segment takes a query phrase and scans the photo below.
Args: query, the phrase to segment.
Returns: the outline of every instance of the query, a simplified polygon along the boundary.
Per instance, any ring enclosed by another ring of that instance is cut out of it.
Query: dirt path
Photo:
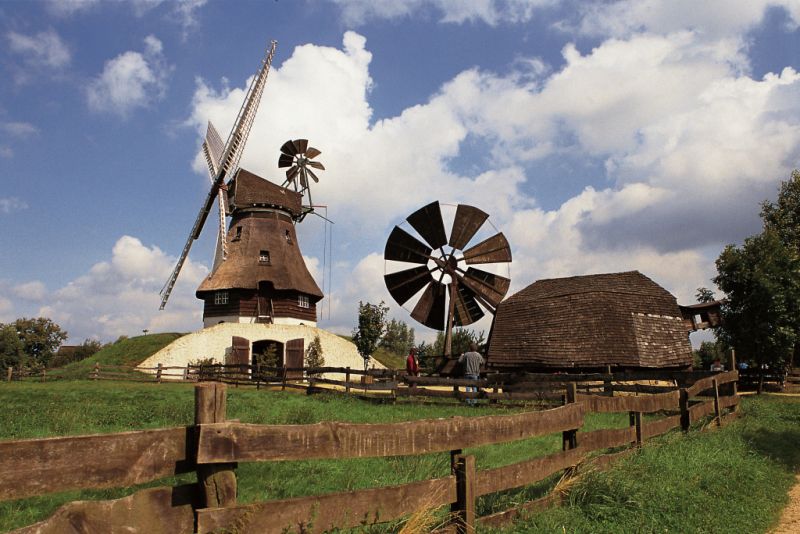
[[[775,529],[771,531],[771,534],[795,534],[800,532],[800,474],[796,479],[796,483],[789,493],[790,501],[784,510],[778,525]]]

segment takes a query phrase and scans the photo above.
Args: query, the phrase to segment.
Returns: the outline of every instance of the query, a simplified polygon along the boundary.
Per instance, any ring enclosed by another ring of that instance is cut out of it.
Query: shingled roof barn
[[[609,365],[615,368],[683,368],[691,366],[692,356],[687,327],[683,321],[681,311],[674,296],[638,271],[599,274],[537,281],[498,305],[489,340],[487,362],[490,367],[500,370],[511,369],[546,370],[571,369],[602,369]]]

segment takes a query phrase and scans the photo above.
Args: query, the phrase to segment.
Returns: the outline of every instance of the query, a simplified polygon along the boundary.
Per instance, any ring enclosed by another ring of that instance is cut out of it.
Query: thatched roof
[[[240,170],[229,192],[234,209],[227,237],[228,256],[200,285],[196,292],[199,299],[203,292],[230,289],[258,289],[260,282],[269,282],[278,290],[294,290],[310,296],[313,303],[322,298],[323,294],[309,272],[303,260],[291,215],[299,213],[301,197],[296,193],[278,186],[244,170]],[[261,261],[262,251],[268,252],[269,261]]]
[[[488,346],[488,363],[494,367],[596,368],[611,365],[617,367],[682,367],[692,364],[691,348],[680,310],[674,296],[638,271],[601,274],[538,281],[517,293],[498,306]]]

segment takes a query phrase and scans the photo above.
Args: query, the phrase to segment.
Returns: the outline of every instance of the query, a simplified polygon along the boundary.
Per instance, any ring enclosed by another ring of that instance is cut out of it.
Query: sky
[[[594,273],[639,270],[672,292],[683,305],[693,303],[696,287],[713,285],[714,261],[724,247],[760,231],[759,203],[776,197],[778,187],[800,163],[800,0],[618,0],[614,1],[528,0],[365,0],[187,1],[9,0],[0,3],[0,248],[0,323],[31,316],[48,316],[69,332],[69,343],[151,332],[198,330],[202,325],[202,304],[193,293],[213,263],[214,227],[209,224],[193,248],[165,310],[159,311],[160,295],[210,186],[199,148],[209,119],[225,139],[271,39],[278,42],[262,101],[240,165],[280,184],[279,148],[286,139],[308,138],[326,167],[312,197],[333,224],[312,216],[298,225],[298,238],[308,266],[327,296],[319,303],[320,327],[346,334],[355,326],[359,301],[388,303],[391,316],[416,328],[418,339],[430,339],[434,333],[415,323],[385,290],[383,250],[390,231],[416,209],[431,202],[474,205],[489,213],[492,225],[507,236],[512,252],[510,295],[539,279]],[[488,333],[490,317],[472,326]]]

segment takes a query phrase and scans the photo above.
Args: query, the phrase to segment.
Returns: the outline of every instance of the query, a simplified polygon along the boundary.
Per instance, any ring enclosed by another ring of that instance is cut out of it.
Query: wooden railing
[[[562,470],[576,468],[592,453],[609,448],[639,446],[646,440],[676,427],[687,431],[692,423],[712,414],[719,425],[725,410],[737,408],[739,400],[735,390],[736,371],[696,380],[692,386],[658,394],[612,397],[579,393],[576,383],[568,383],[564,390],[565,405],[552,409],[506,415],[449,418],[386,424],[327,422],[310,425],[255,425],[226,420],[226,384],[210,382],[195,385],[195,422],[193,426],[109,434],[0,442],[0,502],[68,490],[129,486],[195,470],[199,484],[143,490],[117,501],[69,503],[45,522],[48,531],[111,531],[122,526],[149,532],[211,532],[219,530],[242,532],[316,532],[395,520],[420,510],[450,504],[457,532],[472,532],[477,521],[492,526],[512,519],[520,508],[475,518],[475,501],[479,496],[532,484]],[[452,464],[452,475],[395,486],[239,505],[236,499],[236,464],[244,462],[381,457],[449,452]],[[562,432],[563,451],[506,466],[476,471],[474,456],[462,454],[464,448],[508,442]],[[630,412],[631,427],[581,432],[586,412]],[[666,417],[645,421],[642,414],[666,412]],[[592,461],[612,461],[616,455],[600,455]],[[33,532],[45,527],[41,523],[19,532]],[[539,506],[539,501],[522,507]]]

